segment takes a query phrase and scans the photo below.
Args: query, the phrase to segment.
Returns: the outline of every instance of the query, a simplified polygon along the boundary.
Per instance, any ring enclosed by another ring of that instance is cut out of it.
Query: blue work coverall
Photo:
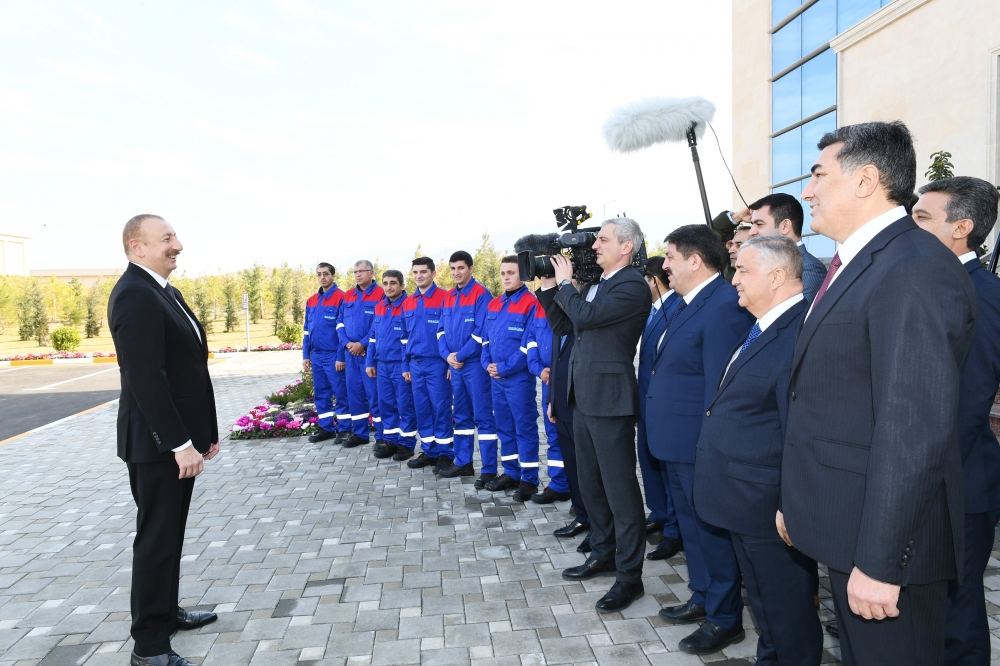
[[[565,493],[570,491],[564,468],[564,463],[559,443],[556,424],[549,421],[547,414],[547,407],[549,399],[550,382],[543,382],[541,392],[541,409],[547,443],[547,470],[549,478],[549,486],[554,492]],[[527,362],[529,371],[536,377],[541,378],[543,371],[548,368],[552,372],[550,366],[553,356],[554,336],[546,318],[536,318],[529,334]]]
[[[346,429],[346,421],[349,417],[345,372],[336,370],[335,363],[344,360],[345,349],[340,345],[336,327],[339,318],[344,292],[335,284],[325,291],[321,288],[306,301],[302,349],[304,361],[309,359],[313,377],[314,395],[319,427],[331,433]]]
[[[403,308],[406,336],[403,341],[405,346],[404,371],[411,373],[411,381],[418,431],[424,453],[431,458],[453,458],[453,424],[451,392],[447,377],[448,365],[440,356],[437,341],[437,333],[447,301],[447,292],[433,284],[424,293],[418,289],[404,301]]]
[[[369,417],[375,426],[376,441],[381,440],[383,436],[381,419],[379,413],[376,381],[365,374],[365,356],[356,356],[346,350],[347,343],[356,342],[367,348],[375,306],[384,298],[383,288],[373,282],[365,291],[356,286],[345,292],[338,327],[339,339],[345,354],[347,382],[347,395],[349,403],[351,424],[350,428],[354,435],[368,440],[370,434]]]
[[[366,353],[366,367],[375,369],[383,438],[386,443],[411,449],[415,447],[416,425],[413,398],[410,384],[403,379],[403,366],[404,348],[402,342],[405,331],[402,305],[407,295],[404,291],[396,300],[390,301],[387,296],[376,305]]]

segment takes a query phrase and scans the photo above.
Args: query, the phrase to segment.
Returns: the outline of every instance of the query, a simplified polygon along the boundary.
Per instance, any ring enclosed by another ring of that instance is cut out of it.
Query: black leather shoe
[[[587,553],[592,552],[592,547],[589,533],[581,542],[577,547],[577,552],[583,553]]]
[[[589,530],[589,525],[585,525],[575,519],[561,527],[553,531],[553,535],[559,538],[571,538]]]
[[[661,618],[669,622],[677,624],[687,624],[702,621],[706,616],[706,611],[704,606],[696,604],[690,600],[684,604],[675,606],[664,607],[658,613]]]
[[[395,448],[395,452],[392,457],[393,461],[401,462],[412,458],[414,453],[413,449],[402,446],[397,445]]]
[[[389,458],[395,454],[396,450],[396,446],[382,441],[377,441],[373,447],[373,454],[375,458],[382,459]]]
[[[531,501],[538,504],[549,504],[558,501],[566,501],[570,499],[570,494],[567,492],[560,492],[552,490],[551,487],[547,487],[540,493],[532,494]]]
[[[657,560],[668,559],[674,556],[684,548],[681,540],[670,537],[665,537],[655,548],[646,555],[646,560]]]
[[[518,487],[518,482],[505,474],[501,474],[501,475],[486,483],[484,487],[487,490],[491,492],[497,492],[510,489],[514,489]]]
[[[706,621],[693,633],[680,641],[678,645],[679,649],[687,653],[698,655],[708,654],[720,651],[728,645],[742,641],[745,637],[745,633],[742,627],[738,626],[725,630],[718,627],[712,623]]]
[[[352,433],[347,439],[343,441],[342,446],[346,448],[354,448],[363,445],[368,444],[370,440]]]
[[[600,561],[589,557],[582,565],[568,568],[562,572],[562,578],[569,580],[586,580],[604,573],[611,573],[615,572],[615,564],[613,560]]]
[[[443,478],[447,478],[466,477],[474,475],[474,469],[471,462],[462,466],[456,466],[452,461],[448,466],[444,468],[439,472],[439,476]]]
[[[443,470],[453,465],[453,459],[445,456],[439,456],[437,460],[432,471],[435,475],[439,475]]]
[[[139,656],[133,651],[130,658],[130,666],[194,666],[196,665],[172,651],[162,654],[150,657],[143,657]]]
[[[496,478],[496,474],[492,473],[483,473],[478,477],[474,483],[474,488],[477,490],[481,490],[485,488],[488,483],[492,481]]]
[[[607,593],[600,599],[596,603],[595,607],[598,612],[603,613],[617,612],[625,609],[634,601],[644,595],[644,588],[641,581],[631,582],[616,581]]]
[[[664,523],[652,520],[647,520],[645,525],[645,529],[647,533],[653,533],[660,532],[663,528],[663,524]]]
[[[839,639],[839,626],[836,621],[832,621],[825,626],[826,632],[833,637]]]
[[[421,453],[416,457],[409,460],[408,459],[407,466],[412,469],[418,469],[437,464],[438,458],[429,456],[425,453]]]
[[[316,443],[331,439],[334,439],[338,437],[338,433],[333,431],[328,431],[320,427],[316,433],[308,437],[308,441],[312,443]]]
[[[521,482],[512,495],[513,499],[518,502],[527,502],[537,493],[537,485],[533,485]]]
[[[212,612],[198,611],[188,611],[179,607],[176,616],[175,627],[179,630],[192,630],[216,621],[218,617],[216,613]]]

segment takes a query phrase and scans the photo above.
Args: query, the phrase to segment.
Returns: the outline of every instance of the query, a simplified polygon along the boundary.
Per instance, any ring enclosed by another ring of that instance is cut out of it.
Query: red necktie
[[[812,307],[814,309],[827,290],[834,277],[842,264],[838,253],[835,253],[832,260],[825,278],[815,296],[813,300]]]

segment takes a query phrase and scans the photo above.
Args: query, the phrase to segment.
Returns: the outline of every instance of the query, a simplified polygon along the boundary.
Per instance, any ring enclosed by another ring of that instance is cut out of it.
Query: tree
[[[495,295],[499,294],[503,291],[499,276],[501,255],[495,249],[488,232],[482,235],[482,244],[473,256],[473,273],[476,279]]]
[[[195,283],[194,290],[194,310],[198,319],[206,333],[210,333],[213,331],[212,310],[212,304],[208,296],[206,286],[201,279]]]
[[[48,339],[48,319],[44,297],[37,281],[33,280],[28,283],[28,287],[22,296],[23,302],[19,302],[19,335],[24,340],[34,338],[41,347]],[[24,318],[20,319],[23,313]]]
[[[291,323],[300,326],[304,323],[304,310],[302,280],[296,276],[292,281],[291,292]]]
[[[274,269],[269,284],[269,290],[271,297],[274,316],[273,329],[273,333],[276,335],[280,327],[285,324],[285,320],[287,312],[290,295],[290,270],[286,264],[279,269]]]
[[[69,285],[70,289],[64,304],[62,321],[69,326],[76,327],[82,324],[86,315],[86,305],[83,284],[75,277],[70,280]]]
[[[86,303],[85,336],[89,338],[99,337],[102,326],[102,320],[100,314],[103,303],[101,299],[101,284],[99,283],[91,287],[87,294]]]
[[[925,174],[929,181],[934,181],[954,176],[954,166],[951,161],[952,153],[942,150],[931,154],[931,163]]]
[[[20,294],[17,300],[16,311],[18,326],[18,336],[20,341],[26,341],[34,337],[34,325],[32,321],[32,306],[31,285]]]
[[[249,303],[249,316],[252,323],[256,324],[263,316],[262,290],[263,286],[264,274],[262,267],[256,264],[250,269],[245,269],[241,273],[243,288],[248,297]]]
[[[225,307],[225,332],[232,332],[239,324],[237,296],[238,285],[233,277],[227,276],[224,281],[223,288]]]

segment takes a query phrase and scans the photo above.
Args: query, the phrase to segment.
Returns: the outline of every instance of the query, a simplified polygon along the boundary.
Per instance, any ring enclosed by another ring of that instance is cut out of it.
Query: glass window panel
[[[780,21],[790,14],[802,4],[801,0],[772,0],[772,25],[776,25]]]
[[[836,243],[831,239],[821,235],[803,236],[803,241],[808,251],[829,266],[829,262],[836,250]],[[806,216],[809,217],[808,205],[805,209]]]
[[[802,36],[801,57],[828,43],[837,33],[837,17],[835,0],[820,0],[802,14]]]
[[[818,157],[819,152],[817,145],[823,135],[836,129],[836,112],[834,111],[818,118],[806,124],[801,127],[801,173],[808,173]]]
[[[801,15],[772,35],[771,43],[772,49],[772,73],[777,73],[801,57]]]
[[[839,0],[837,7],[837,25],[838,33],[846,30],[876,11],[882,6],[886,5],[890,0],[883,0],[880,4],[880,0]]]
[[[801,113],[802,91],[800,83],[801,75],[801,68],[798,68],[772,83],[772,132],[776,132],[791,124],[798,122],[802,117]]]
[[[801,162],[801,128],[796,128],[772,139],[771,147],[772,151],[771,161],[772,171],[771,182],[780,182],[802,175]]]
[[[836,54],[832,49],[828,49],[802,65],[801,69],[801,117],[806,117],[836,104]]]

